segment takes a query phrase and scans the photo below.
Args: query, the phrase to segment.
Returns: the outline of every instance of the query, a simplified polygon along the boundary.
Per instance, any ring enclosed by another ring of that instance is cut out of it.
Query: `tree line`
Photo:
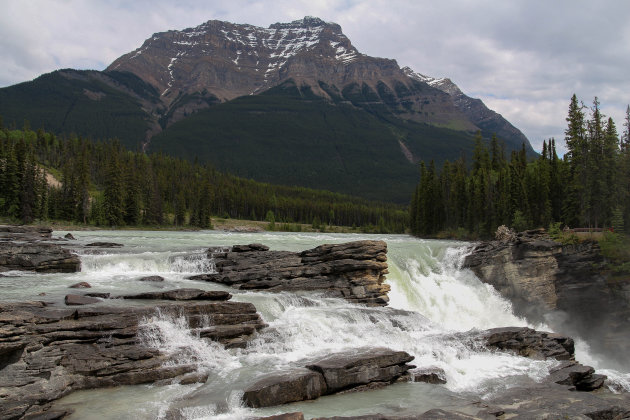
[[[410,229],[416,235],[435,235],[441,232],[450,232],[456,236],[491,237],[499,225],[511,226],[518,231],[538,227],[547,227],[554,223],[576,228],[613,228],[620,230],[630,227],[630,107],[627,107],[623,131],[620,136],[612,118],[606,119],[601,112],[599,101],[595,98],[591,107],[587,109],[574,94],[569,105],[565,135],[567,153],[561,158],[557,155],[555,139],[544,140],[542,152],[537,159],[528,161],[524,148],[506,157],[502,143],[494,136],[487,145],[478,133],[471,165],[463,157],[454,162],[446,162],[439,171],[432,161],[427,165],[421,161],[420,180],[413,195],[410,207]]]
[[[102,226],[165,226],[211,228],[211,216],[226,218],[266,220],[282,223],[307,223],[316,226],[330,225],[354,226],[364,231],[403,232],[407,228],[408,212],[404,207],[395,204],[379,203],[336,193],[305,188],[273,185],[242,178],[219,172],[212,167],[157,153],[148,155],[139,151],[128,151],[116,140],[94,142],[74,135],[67,138],[40,130],[32,131],[26,124],[23,130],[9,130],[2,127],[0,118],[0,216],[16,221],[55,220]]]

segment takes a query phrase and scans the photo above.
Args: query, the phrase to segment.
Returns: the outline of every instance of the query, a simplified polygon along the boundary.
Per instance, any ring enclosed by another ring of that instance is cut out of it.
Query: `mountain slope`
[[[212,163],[219,168],[263,181],[320,188],[371,198],[407,202],[418,177],[417,164],[419,160],[442,162],[472,155],[474,133],[480,130],[487,140],[495,132],[505,144],[507,152],[520,149],[523,142],[530,153],[534,153],[525,136],[497,113],[488,109],[480,100],[470,98],[448,79],[435,79],[399,67],[395,60],[367,56],[356,49],[337,24],[307,17],[290,23],[278,23],[265,28],[211,20],[194,28],[157,33],[145,41],[141,47],[116,59],[104,72],[63,70],[44,75],[33,81],[0,89],[0,113],[7,124],[30,120],[33,127],[43,127],[57,133],[74,133],[95,139],[117,137],[128,147],[167,153]]]
[[[153,138],[149,151],[158,151],[191,159],[202,156],[218,168],[241,176],[278,184],[297,185],[348,193],[368,198],[404,203],[408,201],[418,177],[417,161],[422,158],[435,159],[440,163],[445,159],[471,153],[474,145],[471,135],[460,132],[393,118],[389,122],[346,103],[334,104],[316,95],[306,86],[299,87],[291,80],[260,95],[246,96],[209,108],[173,125],[169,129]],[[431,147],[432,156],[425,156],[424,151]]]
[[[453,99],[455,106],[475,124],[487,138],[495,133],[497,137],[509,141],[510,146],[517,147],[521,144],[525,144],[527,149],[531,155],[533,151],[527,138],[519,130],[506,120],[499,114],[488,108],[480,99],[472,98],[466,95],[448,78],[435,78],[417,73],[407,66],[401,69],[411,78],[427,84],[440,90],[450,95]]]
[[[94,71],[62,70],[43,75],[32,81],[0,89],[0,113],[6,123],[13,122],[21,126],[25,119],[35,128],[42,128],[57,133],[75,134],[94,139],[118,138],[127,146],[133,149],[139,145],[152,126],[151,118],[147,111],[158,101],[157,93],[152,86],[145,83],[132,74],[112,72],[106,74]]]

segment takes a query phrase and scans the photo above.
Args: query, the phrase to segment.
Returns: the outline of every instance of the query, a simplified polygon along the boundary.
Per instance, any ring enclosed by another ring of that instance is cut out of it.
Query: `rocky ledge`
[[[351,302],[365,304],[369,306],[385,306],[389,300],[387,294],[391,288],[384,282],[387,272],[387,244],[383,241],[364,240],[339,244],[328,244],[298,253],[286,251],[270,251],[268,247],[260,244],[238,245],[227,248],[209,248],[208,255],[215,260],[217,273],[193,276],[189,279],[212,281],[245,290],[290,291],[324,291],[327,296],[343,298]]]
[[[80,271],[80,261],[78,256],[56,244],[41,241],[51,240],[51,229],[44,227],[16,226],[2,226],[0,228],[0,271],[20,270],[42,272],[75,272]]]
[[[394,382],[405,375],[414,366],[406,364],[415,358],[404,351],[395,351],[384,348],[370,348],[335,354],[316,361],[304,367],[266,376],[245,390],[243,398],[245,404],[251,407],[266,407],[299,401],[316,399],[322,396],[352,390],[361,390],[378,388]]]
[[[143,325],[159,314],[163,316],[183,317],[190,330],[205,338],[222,343],[227,347],[243,347],[254,333],[265,325],[251,303],[217,301],[219,294],[200,296],[215,301],[157,301],[151,306],[121,308],[100,306],[55,308],[42,302],[6,303],[0,305],[0,419],[16,419],[44,412],[52,401],[79,389],[146,383],[169,379],[188,381],[197,374],[195,365],[178,363],[176,354],[169,354],[147,344],[142,338],[148,327]],[[166,298],[190,298],[191,292],[184,295],[164,291]],[[230,294],[222,293],[222,299],[228,299]]]
[[[553,241],[543,229],[522,232],[507,239],[479,243],[465,260],[464,267],[470,268],[482,281],[490,284],[513,303],[516,312],[532,321],[549,323],[554,329],[570,335],[577,335],[587,340],[593,350],[605,354],[607,358],[617,360],[621,366],[629,367],[626,356],[620,358],[618,349],[630,347],[630,278],[617,276],[600,268],[603,261],[597,242],[588,242],[572,245],[566,245]],[[555,323],[556,318],[561,322]]]

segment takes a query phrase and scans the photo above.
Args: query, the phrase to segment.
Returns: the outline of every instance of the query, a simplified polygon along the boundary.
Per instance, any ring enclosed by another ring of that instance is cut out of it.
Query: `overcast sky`
[[[0,0],[0,87],[31,80],[41,74],[61,68],[90,69],[102,70],[116,58],[138,47],[155,32],[192,27],[211,19],[265,26],[278,22],[286,22],[311,15],[339,24],[358,50],[367,55],[396,59],[401,67],[408,66],[425,75],[451,78],[467,95],[479,98],[510,121],[527,136],[536,150],[540,150],[543,138],[555,137],[559,146],[564,143],[565,119],[571,94],[576,93],[588,106],[597,95],[604,114],[613,118],[621,132],[626,106],[630,101],[630,1],[622,0],[446,0],[442,1],[396,0],[237,0],[195,1],[139,0]]]

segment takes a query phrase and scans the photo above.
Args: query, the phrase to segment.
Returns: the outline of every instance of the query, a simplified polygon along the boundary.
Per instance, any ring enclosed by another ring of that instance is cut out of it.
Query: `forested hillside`
[[[489,148],[477,137],[472,164],[468,167],[463,160],[446,162],[440,171],[432,160],[428,166],[421,162],[421,178],[413,197],[411,207],[411,230],[418,235],[434,235],[441,231],[459,231],[459,236],[467,234],[489,238],[499,225],[513,226],[517,231],[537,227],[547,227],[556,222],[570,227],[609,228],[620,230],[630,227],[630,107],[626,112],[626,119],[621,138],[613,120],[602,115],[597,97],[587,113],[574,94],[571,100],[567,119],[568,125],[565,139],[568,152],[562,160],[558,157],[554,138],[544,143],[541,157],[528,162],[525,149],[512,153],[508,160],[499,141],[494,137]]]
[[[64,138],[39,130],[9,130],[0,126],[0,216],[26,222],[37,220],[61,220],[101,226],[191,226],[203,228],[210,228],[211,216],[265,220],[287,223],[330,224],[361,227],[366,231],[375,230],[397,232],[405,231],[408,215],[403,207],[392,204],[384,204],[344,195],[304,188],[270,185],[228,175],[206,165],[201,165],[158,153],[148,155],[127,150],[117,141],[94,142],[75,136]],[[60,182],[56,183],[46,179],[46,174],[53,174]]]

